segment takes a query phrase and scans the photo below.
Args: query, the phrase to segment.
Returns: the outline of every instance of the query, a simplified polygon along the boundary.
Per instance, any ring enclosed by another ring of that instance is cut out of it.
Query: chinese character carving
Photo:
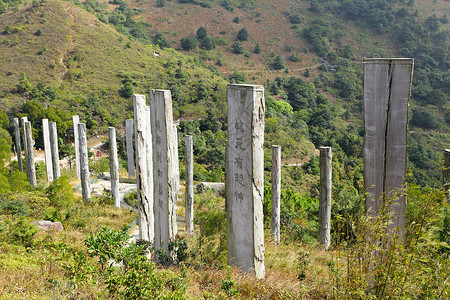
[[[246,149],[242,146],[243,142],[243,138],[236,138],[236,143],[235,148],[242,150],[244,150]]]
[[[239,157],[236,157],[234,162],[239,169],[242,169],[243,165],[243,159]]]
[[[237,201],[242,201],[243,199],[243,193],[241,192],[235,191],[235,196]]]
[[[243,182],[243,174],[235,173],[235,182],[239,183],[240,185],[245,186]]]
[[[243,131],[243,122],[241,121],[236,120],[235,123],[235,128],[236,130],[240,130]]]

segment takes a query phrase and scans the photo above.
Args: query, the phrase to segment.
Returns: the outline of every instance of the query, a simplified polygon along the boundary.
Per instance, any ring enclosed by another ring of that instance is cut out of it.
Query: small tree
[[[200,39],[200,41],[207,37],[207,31],[205,27],[201,26],[197,31],[197,37],[199,41]]]
[[[164,7],[166,5],[167,1],[168,0],[157,0],[156,3],[158,7]]]
[[[237,54],[242,54],[244,52],[244,48],[242,46],[239,41],[235,41],[232,46],[233,48],[233,52]]]
[[[256,44],[253,50],[253,53],[258,54],[262,53],[261,52],[261,49],[259,44]]]
[[[211,50],[215,48],[215,43],[213,39],[211,37],[207,36],[201,41],[201,47],[206,50]]]
[[[193,37],[186,37],[181,39],[181,46],[184,50],[188,51],[194,49],[196,46],[197,48],[197,40]]]
[[[237,36],[237,40],[242,41],[247,41],[248,39],[249,34],[248,33],[246,29],[244,28],[243,28],[238,32]]]
[[[281,70],[286,68],[287,66],[285,60],[279,55],[277,55],[274,61],[273,68],[276,70]]]

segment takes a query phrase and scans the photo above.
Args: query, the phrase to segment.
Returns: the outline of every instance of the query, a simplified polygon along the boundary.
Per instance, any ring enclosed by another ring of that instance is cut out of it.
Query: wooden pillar
[[[60,167],[58,143],[57,129],[56,122],[50,122],[50,142],[51,146],[52,166],[54,179],[58,179],[60,176]]]
[[[30,182],[31,187],[36,187],[37,185],[36,177],[36,173],[34,157],[34,142],[32,138],[32,130],[31,123],[29,122],[25,122],[25,129],[27,149],[27,162],[28,178]]]
[[[79,122],[79,116],[77,115],[72,116],[72,117],[74,129],[74,138],[75,154],[75,158],[76,170],[77,178],[80,178],[80,159],[79,134],[78,126]]]
[[[185,165],[186,175],[185,208],[185,212],[186,234],[192,234],[194,230],[193,215],[194,217],[194,201],[193,178],[193,140],[192,136],[186,134],[185,139]]]
[[[405,58],[387,59],[364,59],[364,96],[365,118],[364,167],[364,176],[367,193],[366,208],[368,215],[373,216],[378,215],[380,208],[386,199],[392,199],[391,209],[393,213],[392,224],[390,228],[391,232],[397,232],[400,239],[404,239],[405,225],[406,197],[403,192],[405,187],[407,138],[408,106],[412,80],[413,60]]]
[[[54,177],[53,172],[53,168],[51,150],[50,140],[49,125],[48,119],[42,119],[43,137],[44,144],[45,164],[46,168],[47,180],[48,182],[52,182]]]
[[[17,156],[17,159],[19,167],[19,171],[22,172],[23,172],[22,152],[20,138],[20,133],[19,122],[18,118],[13,118],[13,122],[15,139],[15,144]]]
[[[23,136],[24,155],[25,159],[26,173],[28,179],[29,177],[29,168],[27,164],[29,163],[28,160],[28,148],[26,131],[25,127],[25,123],[28,122],[28,121],[27,117],[22,117],[21,120],[21,124]]]
[[[272,148],[272,173],[271,196],[271,234],[274,242],[278,244],[280,241],[280,212],[281,190],[281,146],[275,145]]]
[[[178,143],[178,132],[177,127],[174,123],[173,127],[174,147],[173,146],[174,154],[174,168],[176,183],[176,190],[177,194],[179,193],[180,189],[180,179],[179,162]]]
[[[133,138],[133,119],[127,119],[126,122],[126,144],[127,154],[128,172],[128,176],[131,177],[135,177],[135,168],[134,159]]]
[[[155,123],[155,136],[152,137],[156,142],[156,160],[157,168],[155,176],[156,177],[155,194],[155,214],[158,214],[158,220],[159,224],[154,227],[158,229],[155,233],[155,249],[161,249],[168,253],[168,244],[170,239],[174,239],[177,233],[176,214],[176,202],[177,198],[176,183],[176,176],[174,173],[174,166],[175,162],[174,153],[175,142],[173,126],[172,105],[172,100],[170,91],[166,90],[150,90],[150,100],[151,108],[155,110],[155,120],[151,120]]]
[[[147,126],[148,118],[148,114],[146,110],[146,100],[144,95],[135,94],[133,97],[134,103],[135,138],[136,148],[136,174],[138,193],[139,226],[139,238],[151,242],[151,234],[150,232],[153,221],[151,208],[149,202],[152,196],[149,192],[148,185],[148,169],[147,160],[148,140],[148,124]]]
[[[146,106],[146,136],[147,134],[146,143],[146,149],[147,171],[147,181],[148,201],[147,205],[148,209],[149,218],[148,224],[149,240],[154,242],[155,231],[154,227],[155,222],[154,213],[154,185],[153,176],[154,178],[153,169],[153,146],[152,141],[151,122],[152,118],[151,115],[150,106]]]
[[[257,278],[265,278],[264,253],[263,204],[264,182],[264,155],[263,151],[264,133],[264,86],[252,85],[227,85],[228,121],[228,138],[227,145],[226,178],[227,233],[228,251],[228,264],[238,267],[244,272],[254,271]]]
[[[82,193],[82,198],[84,202],[90,201],[91,196],[89,172],[88,149],[87,144],[86,127],[84,123],[78,123],[77,128],[78,133],[77,135],[79,140],[78,145],[79,149],[78,150],[80,162],[79,164],[80,170],[81,187]]]
[[[329,247],[331,238],[330,236],[331,230],[331,206],[332,184],[332,152],[331,147],[320,147],[320,184],[319,207],[319,243],[323,245],[326,251]]]
[[[445,149],[444,152],[444,157],[443,176],[443,183],[444,189],[447,194],[447,199],[449,199],[448,190],[449,190],[450,180],[450,149]]]
[[[108,127],[109,135],[109,152],[110,171],[111,189],[112,197],[114,198],[115,206],[120,209],[120,205],[119,182],[119,167],[117,149],[116,132],[114,127]]]

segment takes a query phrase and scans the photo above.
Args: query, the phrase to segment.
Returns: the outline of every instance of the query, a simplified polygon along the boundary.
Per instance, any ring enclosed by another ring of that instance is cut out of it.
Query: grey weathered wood
[[[21,151],[22,151],[21,147],[20,136],[20,132],[19,119],[17,118],[13,118],[13,123],[15,139],[15,146],[16,150],[17,158],[19,169],[20,172],[23,172],[23,168],[22,155]]]
[[[264,86],[252,85],[227,85],[228,118],[228,134],[226,168],[226,196],[227,220],[228,264],[239,267],[243,272],[254,270],[257,278],[265,278],[264,255],[264,233],[263,223],[264,163],[263,147],[264,135]]]
[[[176,178],[176,192],[178,193],[180,189],[180,179],[179,162],[178,143],[178,132],[177,127],[174,123],[173,127],[174,133],[173,131],[174,143],[174,148],[173,146],[174,154],[173,152],[174,158],[174,170]]]
[[[126,122],[126,144],[127,154],[128,172],[128,176],[131,177],[135,177],[135,168],[134,159],[133,138],[133,119],[127,119]]]
[[[78,139],[79,163],[80,169],[80,176],[81,184],[82,198],[84,202],[88,202],[91,198],[90,181],[89,174],[90,176],[89,168],[88,153],[87,140],[86,131],[86,127],[84,123],[78,123],[77,127],[78,135],[77,133]]]
[[[78,132],[79,116],[77,115],[72,116],[72,117],[74,129],[74,138],[75,154],[75,158],[76,170],[77,178],[80,178],[80,155],[79,148],[80,150],[79,143],[79,130]]]
[[[186,172],[185,201],[185,213],[186,233],[191,234],[193,233],[194,227],[193,219],[194,213],[194,199],[193,176],[193,138],[189,135],[185,135],[185,168]]]
[[[329,248],[331,239],[330,235],[331,231],[331,207],[332,185],[332,152],[331,147],[320,147],[320,184],[319,207],[319,243],[323,245],[326,251]]]
[[[172,105],[172,100],[170,91],[166,90],[150,90],[150,102],[155,110],[155,120],[151,121],[155,123],[155,131],[156,135],[152,138],[156,140],[156,160],[157,168],[155,176],[156,177],[155,194],[155,211],[158,211],[158,218],[159,224],[154,227],[158,229],[155,233],[155,249],[162,249],[167,252],[168,250],[168,243],[170,239],[174,239],[177,233],[176,214],[176,204],[177,196],[176,175],[174,171],[174,152],[175,142],[173,126]]]
[[[117,149],[116,132],[114,127],[108,127],[109,135],[109,151],[110,171],[111,191],[116,207],[120,209],[120,205],[119,182],[119,167]]]
[[[43,137],[44,144],[45,164],[46,168],[47,180],[48,182],[52,182],[54,177],[53,173],[53,169],[51,151],[50,139],[49,128],[49,124],[48,119],[42,119]]]
[[[159,203],[158,194],[157,181],[158,175],[157,146],[156,148],[157,143],[156,138],[157,134],[156,129],[156,105],[152,90],[149,95],[150,119],[150,125],[152,136],[152,149],[153,173],[153,202],[154,224],[154,243],[155,247],[161,244],[161,227]]]
[[[36,173],[34,157],[34,142],[32,138],[32,130],[31,123],[29,122],[25,122],[25,129],[27,149],[27,162],[28,178],[32,187],[36,187],[37,185],[36,177]]]
[[[54,179],[58,179],[60,176],[60,167],[58,143],[57,128],[56,122],[51,122],[49,123],[50,129],[50,139],[51,149],[52,163],[53,175]]]
[[[154,242],[154,237],[155,233],[154,228],[154,183],[153,179],[154,175],[153,170],[153,146],[152,142],[151,121],[152,119],[151,114],[150,107],[146,105],[146,132],[147,136],[146,143],[146,148],[147,170],[147,178],[148,202],[147,204],[149,217],[148,228],[150,241]]]
[[[21,143],[19,122],[18,118],[13,118],[13,123],[15,139],[15,144],[17,156],[18,166],[19,164],[19,171],[22,172],[23,172],[22,152]]]
[[[146,100],[144,95],[135,94],[133,97],[134,103],[135,139],[136,147],[136,173],[138,193],[139,226],[139,238],[144,240],[151,241],[150,227],[152,222],[151,217],[152,212],[149,203],[151,195],[149,194],[148,185],[147,145],[148,141],[148,123],[148,114],[146,110]]]
[[[23,136],[23,140],[24,154],[25,159],[26,173],[28,179],[29,177],[29,167],[27,166],[28,162],[28,149],[26,131],[25,126],[25,122],[29,122],[28,121],[27,117],[22,117],[20,121],[21,121],[21,124]]]
[[[444,152],[444,157],[443,176],[443,180],[444,190],[446,191],[447,195],[447,199],[449,199],[449,195],[448,193],[450,182],[450,149],[445,149]]]
[[[275,243],[280,243],[280,212],[281,190],[281,146],[273,145],[272,148],[272,172],[271,195],[271,234],[272,238]]]
[[[364,90],[365,124],[364,167],[364,176],[367,192],[366,209],[368,214],[372,216],[377,215],[382,204],[388,197],[392,201],[393,216],[391,230],[397,230],[400,238],[404,238],[405,222],[406,198],[401,190],[405,188],[407,135],[408,105],[412,79],[413,59],[370,59],[364,61]]]

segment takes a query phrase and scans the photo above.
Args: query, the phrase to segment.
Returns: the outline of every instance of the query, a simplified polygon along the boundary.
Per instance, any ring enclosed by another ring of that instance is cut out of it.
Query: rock
[[[46,220],[39,220],[32,223],[41,231],[54,231],[58,232],[64,230],[64,229],[61,222],[54,222]]]
[[[225,189],[225,184],[220,182],[202,182],[196,185],[197,194],[198,193],[202,193],[207,191],[208,190],[214,190],[217,194],[222,195],[224,195]]]

